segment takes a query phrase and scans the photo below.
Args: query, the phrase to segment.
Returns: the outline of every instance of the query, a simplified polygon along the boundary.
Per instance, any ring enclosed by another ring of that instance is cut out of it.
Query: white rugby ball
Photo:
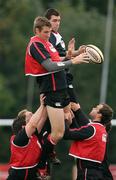
[[[89,45],[86,45],[86,51],[88,54],[90,58],[90,63],[94,63],[99,64],[103,63],[104,59],[104,57],[102,51],[96,46],[91,44],[87,44]]]

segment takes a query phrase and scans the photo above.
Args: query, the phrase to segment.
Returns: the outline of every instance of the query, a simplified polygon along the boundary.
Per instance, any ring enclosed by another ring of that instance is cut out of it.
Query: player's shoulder
[[[39,42],[35,42],[31,44],[30,45],[30,50],[33,51],[33,49],[39,49],[37,48],[41,49],[44,49],[45,47],[45,43]]]
[[[51,31],[50,39],[56,39],[56,33],[52,32]]]
[[[53,32],[52,30],[51,35],[51,36],[57,39],[58,38],[60,38],[61,40],[62,37],[60,33],[58,32]]]
[[[49,42],[53,44],[54,46],[56,43],[57,39],[55,35],[55,33],[51,32],[50,39],[49,37]]]

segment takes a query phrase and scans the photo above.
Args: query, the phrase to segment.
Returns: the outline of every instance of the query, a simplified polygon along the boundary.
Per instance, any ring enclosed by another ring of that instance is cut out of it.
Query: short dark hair
[[[50,20],[52,15],[56,16],[60,16],[60,14],[57,9],[55,9],[51,8],[47,10],[44,15],[48,20]]]
[[[25,109],[21,111],[20,111],[17,116],[14,120],[12,126],[12,131],[14,135],[18,134],[18,133],[22,128],[23,124],[25,127],[26,123],[26,114],[25,114],[27,110]]]
[[[108,134],[110,132],[112,128],[112,124],[111,121],[109,122],[106,124],[105,123],[105,128]]]
[[[112,120],[113,116],[113,112],[112,108],[108,105],[104,103],[102,103],[103,107],[99,110],[99,114],[100,112],[102,114],[101,123],[105,125],[106,124],[110,122]]]
[[[33,28],[34,34],[36,32],[36,28],[37,28],[41,31],[44,26],[51,27],[51,25],[47,18],[39,16],[37,17],[36,17],[34,21]]]

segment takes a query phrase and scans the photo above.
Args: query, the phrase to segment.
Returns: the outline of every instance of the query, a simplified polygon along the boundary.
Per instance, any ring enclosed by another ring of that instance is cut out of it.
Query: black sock
[[[48,137],[44,137],[43,142],[42,148],[42,152],[41,156],[40,161],[38,164],[38,167],[41,168],[45,168],[47,160],[49,157],[50,153],[52,153],[54,148],[54,143],[50,141],[50,134]]]

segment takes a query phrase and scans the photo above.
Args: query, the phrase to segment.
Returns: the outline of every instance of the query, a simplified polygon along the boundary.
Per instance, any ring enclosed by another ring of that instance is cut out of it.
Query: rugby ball
[[[90,61],[88,62],[93,63],[99,64],[103,63],[104,59],[104,57],[102,51],[96,46],[91,44],[87,44],[89,45],[86,45],[86,51],[90,58]]]

